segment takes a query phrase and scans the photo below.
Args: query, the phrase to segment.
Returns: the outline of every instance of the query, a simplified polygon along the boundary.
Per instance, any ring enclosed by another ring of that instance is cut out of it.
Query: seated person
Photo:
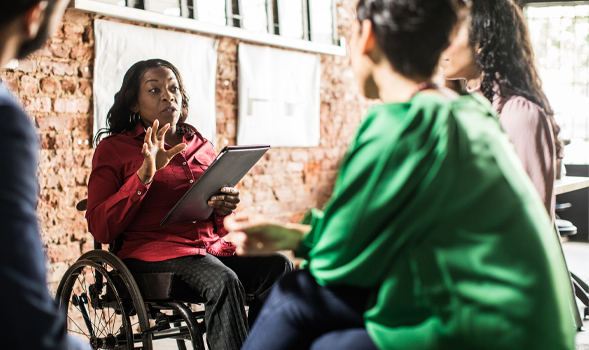
[[[559,244],[544,206],[496,119],[489,102],[478,94],[461,96],[451,91],[435,89],[430,82],[459,17],[453,0],[359,0],[356,20],[352,26],[350,44],[352,68],[366,97],[382,99],[383,104],[372,107],[363,120],[341,164],[333,193],[323,212],[314,210],[302,221],[308,225],[291,225],[232,218],[225,219],[225,227],[232,232],[231,239],[238,247],[238,254],[262,254],[278,249],[292,249],[307,260],[306,269],[287,274],[273,289],[244,346],[244,350],[323,349],[386,349],[405,350],[446,349],[531,349],[554,350],[574,349],[575,328],[569,305],[571,286]]]
[[[492,103],[494,111],[499,115],[499,122],[513,144],[516,152],[545,206],[548,213],[554,216],[555,200],[554,188],[556,161],[557,156],[562,158],[562,142],[558,139],[559,128],[554,119],[554,113],[541,87],[542,82],[536,70],[532,46],[525,20],[520,7],[512,0],[474,0],[470,12],[470,16],[465,16],[458,33],[447,50],[442,55],[441,66],[445,77],[449,79],[462,79],[466,80],[469,91],[481,93]]]
[[[88,209],[86,215],[90,230],[97,241],[107,245],[122,235],[123,243],[118,255],[133,273],[158,272],[172,272],[180,276],[198,296],[205,299],[205,321],[210,349],[239,349],[247,336],[248,328],[244,306],[245,294],[254,294],[255,298],[250,304],[248,320],[251,326],[274,281],[292,269],[292,264],[286,256],[279,254],[267,257],[236,257],[235,247],[221,238],[227,234],[223,224],[224,217],[231,214],[239,202],[239,191],[234,188],[222,188],[223,193],[212,197],[208,203],[215,211],[208,220],[160,228],[160,221],[203,173],[216,157],[212,144],[201,136],[195,128],[183,122],[188,114],[188,100],[179,71],[169,62],[158,59],[136,62],[125,75],[121,89],[115,96],[115,101],[107,116],[108,127],[96,135],[95,143],[99,142],[94,157],[88,187]],[[105,134],[109,136],[100,141]]]

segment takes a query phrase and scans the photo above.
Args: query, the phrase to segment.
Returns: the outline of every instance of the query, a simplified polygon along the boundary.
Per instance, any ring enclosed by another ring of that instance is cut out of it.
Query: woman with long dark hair
[[[544,208],[486,100],[477,94],[460,95],[434,87],[432,78],[457,22],[456,4],[450,0],[360,0],[349,40],[351,65],[364,96],[379,99],[384,103],[372,107],[362,121],[341,163],[332,196],[322,211],[312,209],[299,226],[229,217],[225,223],[240,254],[263,254],[282,249],[292,249],[306,260],[305,269],[288,274],[275,285],[242,350],[311,350],[352,349],[439,350],[444,349],[573,350],[575,329],[567,300],[572,293],[564,260]]]
[[[227,233],[223,223],[224,218],[232,213],[239,202],[239,191],[234,188],[221,188],[222,194],[213,196],[208,202],[215,212],[205,221],[162,227],[158,224],[166,214],[206,170],[216,156],[213,145],[201,136],[193,126],[183,123],[188,114],[188,100],[179,71],[169,62],[158,59],[136,62],[125,74],[121,89],[115,96],[115,101],[107,116],[107,128],[99,132],[95,140],[98,144],[94,155],[88,187],[88,209],[86,215],[90,231],[99,243],[109,244],[121,236],[123,242],[118,254],[132,273],[161,272],[173,272],[189,285],[195,294],[205,300],[205,319],[209,349],[239,349],[248,334],[248,322],[252,324],[273,283],[293,268],[290,260],[283,255],[247,258],[235,256],[235,247],[222,239]],[[248,319],[245,314],[244,301],[246,292],[256,297],[250,303]]]
[[[462,23],[458,33],[450,46],[442,56],[441,65],[444,76],[448,79],[466,79],[468,90],[480,92],[493,104],[493,108],[499,116],[499,121],[513,144],[516,152],[545,205],[547,211],[551,217],[554,213],[555,198],[553,188],[555,177],[556,158],[562,156],[563,146],[558,138],[559,128],[555,121],[552,109],[542,89],[542,83],[535,66],[534,55],[524,17],[520,8],[511,0],[473,0],[470,13]]]

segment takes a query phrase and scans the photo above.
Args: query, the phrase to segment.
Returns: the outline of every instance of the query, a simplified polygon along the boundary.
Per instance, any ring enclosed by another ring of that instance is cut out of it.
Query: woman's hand
[[[165,151],[164,142],[165,135],[171,124],[167,124],[158,130],[159,125],[159,121],[155,120],[152,126],[147,129],[142,150],[142,153],[145,159],[137,174],[141,182],[147,185],[152,181],[155,172],[165,167],[174,156],[181,152],[186,148],[186,144],[181,143]]]
[[[235,217],[231,216],[224,219],[224,226],[231,233],[224,238],[236,246],[236,251],[238,255],[267,255],[279,250],[297,250],[303,238],[310,230],[312,226],[296,224],[285,224],[260,220],[255,220],[245,217]]]
[[[225,187],[221,189],[224,194],[215,195],[209,199],[208,204],[210,207],[214,208],[215,213],[219,216],[226,216],[232,213],[237,207],[240,201],[239,195],[240,191],[232,187]]]

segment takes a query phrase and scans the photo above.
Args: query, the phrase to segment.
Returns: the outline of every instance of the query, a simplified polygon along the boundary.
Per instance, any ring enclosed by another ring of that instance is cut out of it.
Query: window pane
[[[311,33],[311,41],[327,44],[333,44],[333,21],[332,0],[309,0],[310,29]]]
[[[226,25],[226,0],[196,0],[196,6],[197,20],[208,23],[220,25]]]
[[[242,28],[250,31],[257,32],[268,32],[268,18],[267,13],[266,0],[241,0],[241,6],[240,10],[242,21]]]
[[[154,12],[162,13],[167,15],[176,16],[181,16],[180,0],[145,0],[145,9],[149,11]]]
[[[126,6],[126,0],[96,0],[96,1],[105,3],[117,5],[122,6]]]
[[[278,0],[277,3],[278,7],[279,27],[280,35],[284,37],[303,39],[304,32],[303,29],[303,8],[301,0]]]
[[[542,79],[544,90],[555,113],[555,118],[561,129],[560,137],[564,139],[573,139],[572,145],[565,147],[565,164],[578,163],[582,164],[588,162],[587,155],[589,135],[589,111],[586,107],[589,103],[589,6],[585,4],[573,3],[569,5],[528,5],[525,9],[525,14],[535,55],[538,71]]]

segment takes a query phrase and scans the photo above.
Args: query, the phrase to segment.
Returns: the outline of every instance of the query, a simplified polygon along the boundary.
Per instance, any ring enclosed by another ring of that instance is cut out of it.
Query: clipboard
[[[224,187],[234,187],[268,150],[270,145],[250,145],[248,146],[228,146],[224,148],[210,166],[162,220],[160,224],[161,227],[166,226],[204,220],[208,219],[213,212],[213,208],[209,207],[207,203],[212,196],[217,194],[221,194],[220,189]]]

